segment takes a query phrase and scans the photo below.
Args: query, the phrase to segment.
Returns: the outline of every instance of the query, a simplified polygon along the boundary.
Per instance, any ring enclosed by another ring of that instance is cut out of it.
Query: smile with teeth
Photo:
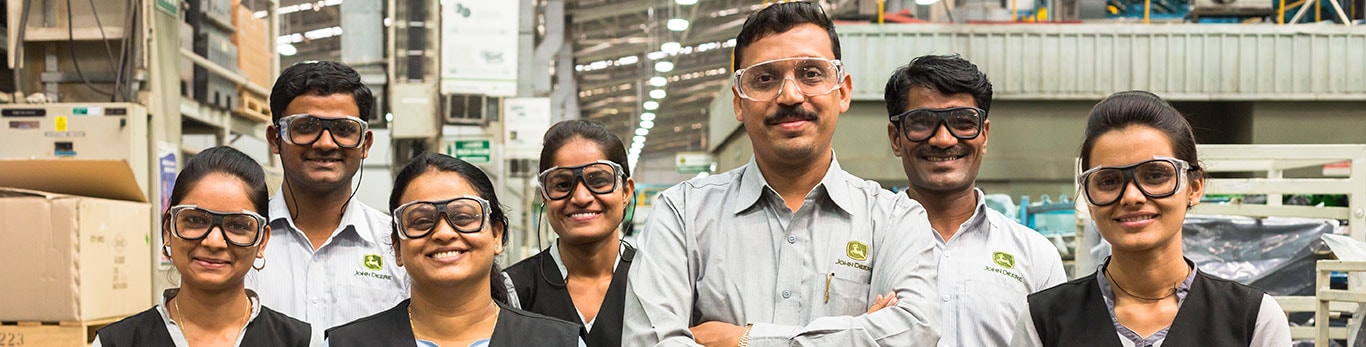
[[[925,156],[924,159],[931,162],[943,162],[955,160],[963,158],[963,156]]]
[[[438,259],[449,258],[456,257],[464,253],[464,251],[452,250],[450,251],[444,251],[429,255],[428,257]]]
[[[601,212],[576,212],[578,213],[573,213],[569,215],[572,218],[578,219],[579,218],[588,218],[601,214]]]
[[[1136,222],[1145,220],[1154,219],[1158,216],[1155,215],[1145,215],[1141,216],[1136,216],[1117,219],[1119,222],[1123,223]]]

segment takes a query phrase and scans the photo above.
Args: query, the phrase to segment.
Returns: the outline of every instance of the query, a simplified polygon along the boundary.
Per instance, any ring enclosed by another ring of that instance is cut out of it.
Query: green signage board
[[[177,15],[179,1],[175,0],[155,0],[156,8],[173,16]]]
[[[485,164],[491,162],[491,156],[492,152],[489,140],[456,140],[447,143],[445,147],[445,154],[453,156],[457,158],[473,164]]]

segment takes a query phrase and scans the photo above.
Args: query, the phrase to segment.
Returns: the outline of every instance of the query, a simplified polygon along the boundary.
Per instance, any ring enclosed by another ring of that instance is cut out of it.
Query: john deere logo
[[[373,270],[381,270],[383,265],[382,257],[374,254],[364,255],[363,265],[368,269]]]
[[[1013,255],[1003,252],[998,251],[993,253],[993,261],[997,264],[1007,269],[1013,269],[1015,262]]]
[[[858,261],[863,261],[867,260],[868,252],[869,250],[867,245],[858,241],[851,241],[847,243],[846,249],[846,253],[849,258]]]

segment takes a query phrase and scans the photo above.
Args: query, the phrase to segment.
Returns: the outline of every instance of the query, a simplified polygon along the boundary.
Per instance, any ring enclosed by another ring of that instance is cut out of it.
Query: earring
[[[253,260],[252,268],[258,271],[262,271],[265,266],[265,261],[264,257],[258,257]],[[257,260],[259,260],[259,266],[257,261]]]

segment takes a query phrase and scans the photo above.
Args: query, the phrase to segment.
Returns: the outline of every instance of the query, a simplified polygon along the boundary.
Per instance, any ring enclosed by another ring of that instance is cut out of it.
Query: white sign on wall
[[[503,102],[505,156],[509,159],[539,159],[544,134],[551,124],[551,107],[549,98],[506,98]]]
[[[442,1],[441,56],[441,94],[469,94],[495,96],[516,96],[517,82],[519,5],[522,1],[449,0]]]

